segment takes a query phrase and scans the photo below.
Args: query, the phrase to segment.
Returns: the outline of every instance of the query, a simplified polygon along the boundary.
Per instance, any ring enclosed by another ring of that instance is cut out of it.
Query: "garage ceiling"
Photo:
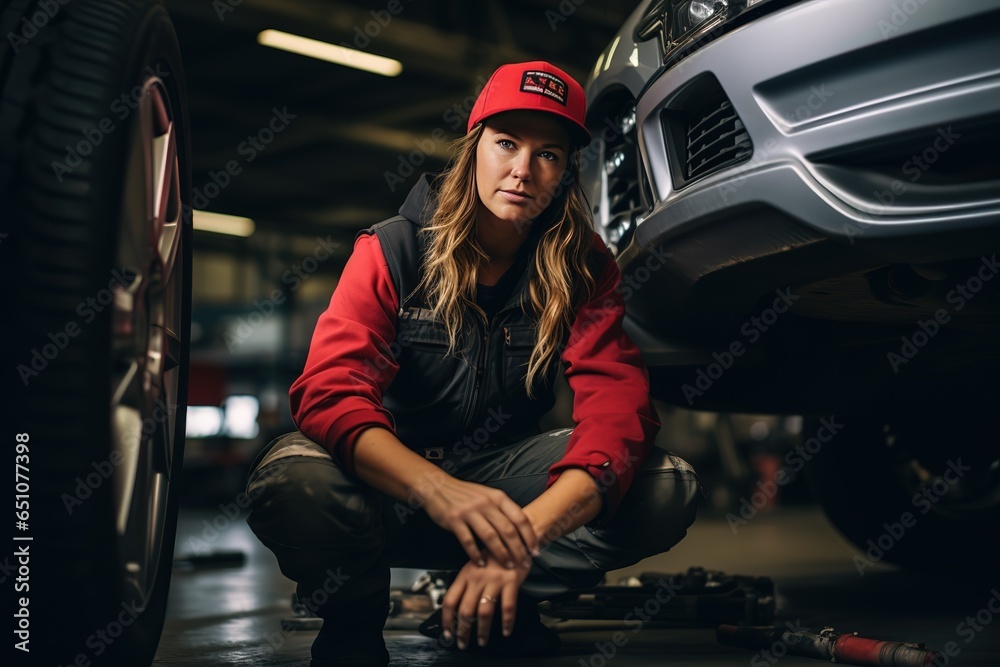
[[[431,137],[459,135],[476,91],[500,63],[541,58],[554,61],[582,81],[600,53],[638,1],[588,0],[445,1],[389,0],[366,2],[303,0],[165,0],[177,28],[186,70],[194,160],[194,187],[207,198],[195,202],[196,208],[253,217],[261,230],[308,235],[333,233],[342,237],[393,214],[420,170],[444,166],[445,143]],[[389,78],[261,46],[256,41],[259,32],[269,27],[394,58],[403,63],[403,74]],[[260,150],[246,141],[267,127],[276,109],[295,117]],[[231,160],[237,163],[241,172],[218,190],[210,185]]]

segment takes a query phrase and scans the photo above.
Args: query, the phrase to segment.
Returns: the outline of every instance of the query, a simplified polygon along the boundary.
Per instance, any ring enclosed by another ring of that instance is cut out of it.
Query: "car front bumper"
[[[748,208],[767,208],[802,224],[802,237],[824,237],[852,245],[858,239],[892,238],[988,228],[1000,222],[1000,176],[995,173],[970,182],[967,174],[951,178],[932,169],[935,158],[949,151],[974,149],[964,143],[966,123],[1000,122],[1000,0],[966,3],[911,0],[809,0],[783,9],[723,35],[664,72],[646,90],[636,105],[643,158],[656,203],[637,229],[635,243],[621,256],[624,264],[656,244],[731,217]],[[754,144],[749,160],[677,187],[677,165],[668,158],[684,148],[672,145],[661,116],[689,103],[687,89],[707,76],[716,78]],[[877,153],[886,142],[892,145],[881,162]],[[943,259],[958,249],[938,246]]]

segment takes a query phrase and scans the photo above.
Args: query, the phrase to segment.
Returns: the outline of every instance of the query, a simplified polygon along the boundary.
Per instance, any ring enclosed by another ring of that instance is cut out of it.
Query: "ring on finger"
[[[483,595],[479,602],[479,604],[491,603],[496,603],[497,601],[496,599],[488,595]]]

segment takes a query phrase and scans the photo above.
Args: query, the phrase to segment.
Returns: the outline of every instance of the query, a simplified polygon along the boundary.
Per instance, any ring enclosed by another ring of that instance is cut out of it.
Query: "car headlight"
[[[657,0],[649,5],[636,28],[635,37],[640,42],[658,37],[660,42],[665,61],[682,47],[686,46],[700,39],[719,27],[732,22],[738,17],[749,19],[748,10],[766,5],[773,8],[796,0]]]
[[[675,5],[671,15],[671,33],[672,41],[678,41],[710,19],[714,17],[724,16],[728,11],[728,0],[686,0]]]

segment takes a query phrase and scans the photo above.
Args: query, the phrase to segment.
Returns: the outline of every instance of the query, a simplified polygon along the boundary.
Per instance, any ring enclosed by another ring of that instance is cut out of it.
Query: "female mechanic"
[[[553,64],[537,61],[504,65],[493,74],[478,97],[448,167],[437,176],[424,175],[395,216],[360,233],[327,309],[317,322],[303,373],[290,388],[291,411],[298,431],[277,438],[257,457],[248,482],[250,528],[276,556],[282,573],[296,582],[299,600],[325,621],[312,646],[312,665],[388,665],[389,657],[382,633],[388,610],[390,566],[457,571],[439,610],[421,629],[449,648],[505,655],[551,654],[559,649],[559,637],[541,623],[536,603],[550,596],[600,583],[605,573],[667,550],[683,538],[696,513],[697,479],[689,464],[652,444],[661,424],[649,398],[648,372],[639,351],[622,329],[624,309],[619,268],[594,227],[580,180],[581,150],[592,138],[585,126],[585,98],[581,85]],[[539,433],[539,418],[552,408],[559,361],[573,395],[573,428]]]

